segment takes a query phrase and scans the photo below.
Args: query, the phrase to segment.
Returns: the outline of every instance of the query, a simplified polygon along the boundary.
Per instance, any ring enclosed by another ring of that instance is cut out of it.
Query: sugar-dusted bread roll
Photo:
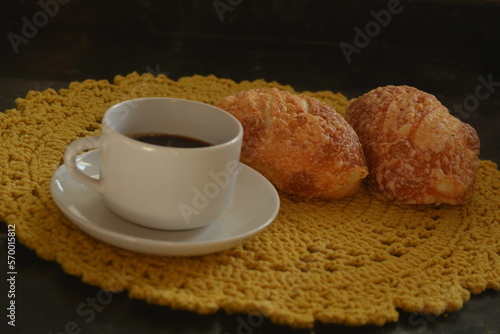
[[[329,105],[306,95],[296,95],[274,88],[272,89],[256,89],[240,92],[222,99],[217,106],[234,115],[242,124],[244,132],[241,157],[241,161],[255,169],[265,176],[279,189],[287,193],[303,198],[337,199],[355,194],[361,185],[361,180],[368,174],[361,146],[356,134],[348,123]]]
[[[474,129],[451,115],[445,107],[432,95],[408,86],[387,86],[375,89],[363,95],[352,102],[346,112],[346,118],[357,133],[362,144],[370,173],[367,179],[375,195],[382,200],[393,201],[406,204],[424,204],[439,203],[458,204],[465,203],[473,195],[476,173],[478,169],[479,139]]]

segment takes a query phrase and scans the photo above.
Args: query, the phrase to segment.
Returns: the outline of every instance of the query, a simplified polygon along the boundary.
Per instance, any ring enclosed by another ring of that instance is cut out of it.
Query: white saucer
[[[192,230],[178,231],[164,231],[145,228],[122,219],[109,210],[103,201],[100,194],[75,181],[68,173],[64,165],[60,166],[51,179],[51,192],[54,200],[64,214],[84,232],[102,241],[121,248],[148,254],[174,256],[188,256],[208,254],[231,248],[249,239],[269,226],[276,216],[279,210],[280,201],[277,192],[272,184],[259,173],[246,165],[242,164],[241,171],[238,176],[234,202],[231,208],[216,221],[207,226]],[[77,159],[77,164],[84,173],[92,177],[99,178],[99,150],[94,150],[80,155]]]

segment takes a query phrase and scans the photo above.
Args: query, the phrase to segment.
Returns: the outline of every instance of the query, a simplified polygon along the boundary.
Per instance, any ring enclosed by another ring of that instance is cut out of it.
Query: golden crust
[[[270,89],[256,89],[240,92],[222,99],[217,106],[231,113],[242,123],[244,134],[241,157],[241,161],[257,170],[270,180],[277,188],[287,193],[304,198],[336,199],[352,195],[360,188],[361,180],[368,174],[360,142],[356,134],[349,124],[329,105],[306,95],[297,95],[274,88]]]
[[[427,204],[436,203],[461,204],[467,202],[473,193],[476,174],[478,169],[479,139],[474,129],[451,115],[445,107],[432,95],[408,86],[386,86],[372,90],[352,102],[346,112],[346,118],[357,133],[362,144],[370,174],[367,179],[375,195],[380,199],[409,204]]]

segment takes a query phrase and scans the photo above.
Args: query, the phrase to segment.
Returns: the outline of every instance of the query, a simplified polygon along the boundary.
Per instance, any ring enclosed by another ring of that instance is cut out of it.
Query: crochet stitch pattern
[[[500,172],[492,161],[481,161],[475,192],[469,204],[456,206],[398,205],[379,201],[363,187],[355,196],[332,202],[316,200],[302,201],[280,194],[281,208],[277,218],[265,231],[239,246],[219,253],[195,257],[166,257],[140,254],[117,248],[88,236],[64,216],[53,201],[50,192],[50,178],[61,164],[66,146],[79,137],[99,135],[102,115],[111,105],[133,98],[153,96],[176,97],[214,104],[225,96],[242,90],[275,87],[296,93],[292,87],[262,80],[237,82],[212,76],[184,77],[174,81],[162,75],[132,73],[126,76],[117,76],[113,82],[89,80],[71,83],[67,89],[34,91],[16,100],[16,108],[0,114],[0,220],[16,226],[17,240],[35,251],[41,258],[58,262],[66,273],[81,277],[83,282],[114,292],[127,290],[130,297],[161,305],[205,314],[223,310],[229,313],[241,312],[264,315],[273,322],[297,328],[312,328],[316,322],[343,324],[359,326],[369,324],[381,325],[398,320],[398,310],[438,315],[461,308],[471,295],[490,289],[500,290]],[[302,92],[330,104],[342,115],[350,102],[342,95],[327,91],[315,92]],[[130,279],[117,278],[117,272]]]

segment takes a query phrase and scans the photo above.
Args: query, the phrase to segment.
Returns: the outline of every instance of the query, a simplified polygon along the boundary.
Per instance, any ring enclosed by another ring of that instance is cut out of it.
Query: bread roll
[[[374,194],[380,199],[408,204],[427,204],[436,203],[460,204],[467,202],[473,194],[476,173],[478,169],[479,139],[474,129],[451,115],[445,107],[432,95],[408,86],[387,86],[375,89],[358,98],[350,104],[346,112],[346,118],[357,133],[362,144],[370,174],[367,180]]]
[[[358,191],[362,179],[368,174],[361,146],[356,134],[348,123],[329,105],[306,95],[296,95],[274,88],[272,89],[256,89],[240,92],[222,99],[217,106],[234,115],[242,124],[244,131],[241,158],[242,162],[257,170],[267,178],[279,189],[289,194],[304,198],[337,199],[352,195]]]

